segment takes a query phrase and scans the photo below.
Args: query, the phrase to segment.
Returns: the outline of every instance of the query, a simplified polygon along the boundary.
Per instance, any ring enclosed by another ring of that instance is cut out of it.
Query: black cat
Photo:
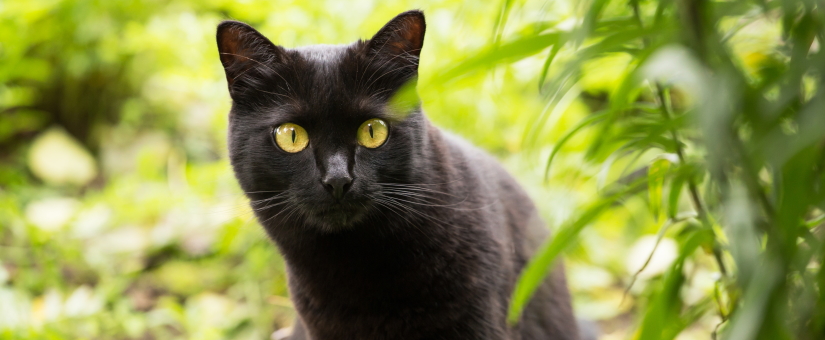
[[[431,125],[418,105],[409,110],[389,101],[405,83],[415,80],[425,31],[425,20],[420,10],[402,13],[385,25],[372,39],[343,46],[321,45],[290,49],[277,46],[247,24],[227,20],[218,26],[217,40],[233,103],[229,119],[229,152],[233,169],[259,220],[285,257],[292,297],[299,316],[291,339],[578,339],[578,332],[561,266],[548,277],[524,312],[524,317],[516,327],[508,327],[506,317],[510,296],[518,275],[546,233],[534,205],[521,188],[492,157]]]

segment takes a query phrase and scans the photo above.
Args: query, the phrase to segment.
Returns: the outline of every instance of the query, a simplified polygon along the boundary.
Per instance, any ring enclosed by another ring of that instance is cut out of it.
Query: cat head
[[[308,225],[323,231],[335,231],[353,227],[377,211],[376,201],[385,185],[420,181],[427,123],[418,105],[394,105],[393,96],[416,79],[425,30],[424,15],[419,11],[408,11],[392,19],[370,39],[340,46],[319,45],[290,49],[276,45],[250,26],[240,22],[226,21],[217,26],[217,44],[233,104],[229,119],[229,154],[236,176],[263,225],[268,228],[282,224]]]

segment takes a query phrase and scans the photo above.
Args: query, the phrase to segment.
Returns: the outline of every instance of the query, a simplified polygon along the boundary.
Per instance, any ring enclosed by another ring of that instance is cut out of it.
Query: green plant
[[[825,57],[819,46],[825,37],[825,13],[822,1],[714,1],[702,0],[624,1],[595,0],[582,5],[583,14],[570,29],[570,22],[535,22],[532,30],[510,39],[496,39],[486,51],[446,75],[457,76],[472,69],[517,60],[549,49],[540,73],[540,86],[551,106],[563,104],[563,98],[571,95],[588,105],[591,113],[555,143],[546,164],[546,176],[551,182],[555,177],[553,165],[567,142],[586,132],[594,133],[584,157],[615,183],[599,188],[598,198],[564,223],[526,268],[514,293],[509,321],[516,322],[526,302],[559,254],[573,245],[580,232],[598,218],[607,216],[629,202],[644,200],[649,209],[633,213],[647,215],[661,224],[659,236],[670,235],[679,242],[679,255],[659,280],[648,286],[635,335],[640,339],[671,339],[704,316],[717,315],[720,321],[712,335],[730,339],[820,338],[825,331],[825,294],[819,292],[825,281],[821,265],[825,253],[821,231],[825,216],[825,79],[822,75]],[[687,301],[681,295],[691,281],[691,267],[701,264],[706,257],[720,274],[714,292],[696,301]],[[602,87],[592,85],[593,63],[618,63],[621,69],[614,81]],[[541,113],[525,134],[527,144],[543,133],[548,113]],[[514,2],[504,0],[498,26],[503,26]]]
[[[0,339],[156,338],[259,339],[293,321],[281,260],[249,213],[223,154],[229,100],[214,44],[214,28],[221,18],[247,21],[284,46],[350,42],[355,36],[370,37],[391,16],[410,8],[423,8],[429,19],[418,93],[431,120],[497,155],[535,197],[544,218],[559,229],[525,273],[513,300],[513,319],[548,266],[564,254],[575,302],[596,301],[606,325],[631,320],[612,329],[612,335],[652,339],[702,339],[715,330],[723,338],[820,338],[823,331],[822,271],[823,177],[823,23],[822,1],[778,1],[606,0],[555,2],[502,0],[500,4],[454,0],[377,2],[372,1],[322,2],[209,0],[143,1],[11,0],[0,3]],[[45,129],[58,124],[89,151],[100,177],[83,186],[57,185],[39,178],[25,162]],[[673,262],[658,276],[628,274],[623,259],[644,235],[680,246]],[[579,286],[582,266],[607,273],[599,288]],[[623,304],[609,299],[627,291]],[[609,251],[606,262],[594,254]],[[544,187],[539,173],[547,169]]]

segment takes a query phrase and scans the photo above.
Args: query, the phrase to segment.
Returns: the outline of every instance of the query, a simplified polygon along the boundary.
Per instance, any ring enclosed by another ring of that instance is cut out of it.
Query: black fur
[[[527,308],[518,327],[508,328],[505,319],[510,296],[518,274],[546,234],[531,200],[492,157],[432,126],[418,106],[406,113],[387,103],[402,85],[415,78],[425,30],[424,15],[418,11],[407,11],[392,20],[371,39],[344,46],[313,46],[289,50],[275,45],[248,25],[230,20],[219,25],[217,39],[233,102],[230,114],[229,153],[236,176],[251,201],[259,220],[281,251],[287,263],[291,293],[299,316],[292,339],[578,339],[578,334],[561,266],[550,275]],[[296,123],[307,130],[310,140],[308,148],[290,155],[273,144],[272,129],[286,122]],[[356,141],[356,129],[370,117],[387,121],[391,132],[385,144],[373,150],[361,146]],[[347,178],[348,188],[341,199],[336,199],[324,181],[330,177]]]

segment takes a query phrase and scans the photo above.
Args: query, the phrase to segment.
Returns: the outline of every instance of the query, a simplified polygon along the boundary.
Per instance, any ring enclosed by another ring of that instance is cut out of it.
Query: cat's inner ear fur
[[[400,14],[390,21],[369,40],[369,54],[375,53],[382,54],[402,64],[408,64],[417,69],[421,49],[423,45],[426,26],[424,15],[421,11],[415,10],[411,10]]]
[[[225,21],[218,25],[217,34],[217,43],[221,62],[224,68],[231,94],[233,86],[240,80],[245,78],[254,82],[254,77],[261,76],[271,70],[275,64],[285,62],[286,54],[283,48],[275,45],[249,25],[235,21]]]

